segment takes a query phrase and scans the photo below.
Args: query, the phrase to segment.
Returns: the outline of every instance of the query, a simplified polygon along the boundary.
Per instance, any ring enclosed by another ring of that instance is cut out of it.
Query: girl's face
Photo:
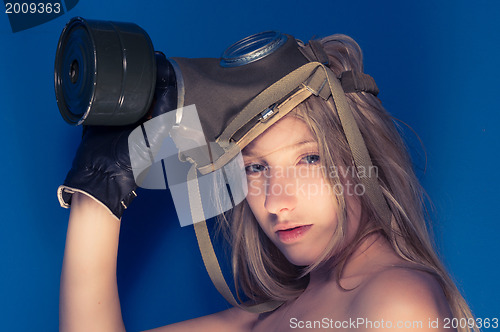
[[[318,145],[306,124],[301,120],[291,116],[287,116],[277,122],[262,134],[242,151],[247,175],[248,189],[247,201],[261,228],[291,263],[300,266],[314,263],[331,240],[338,222],[337,217],[338,206],[333,197],[331,188],[324,179],[319,154]]]

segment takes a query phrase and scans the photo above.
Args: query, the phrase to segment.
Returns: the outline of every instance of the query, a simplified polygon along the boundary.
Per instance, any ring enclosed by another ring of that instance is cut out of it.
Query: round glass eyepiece
[[[277,31],[266,31],[246,37],[227,48],[222,55],[220,63],[222,67],[235,67],[245,65],[261,59],[274,52],[287,41],[287,36]]]

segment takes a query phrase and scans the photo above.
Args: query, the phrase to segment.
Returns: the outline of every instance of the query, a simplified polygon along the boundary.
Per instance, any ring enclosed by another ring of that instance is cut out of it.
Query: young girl
[[[446,319],[466,319],[469,324],[462,330],[476,330],[470,310],[434,252],[427,230],[423,207],[423,192],[412,170],[411,161],[393,120],[372,92],[356,91],[345,94],[374,166],[364,170],[354,167],[353,156],[332,96],[326,100],[312,95],[242,149],[249,194],[222,222],[230,235],[233,259],[233,270],[237,284],[251,302],[284,301],[277,309],[266,313],[251,313],[236,307],[222,312],[158,328],[151,331],[286,331],[298,328],[313,330],[335,329],[369,331],[392,329],[412,331],[429,331],[448,330],[445,325]],[[116,282],[116,261],[120,224],[100,202],[77,190],[71,198],[71,209],[61,283],[60,331],[124,331]],[[361,49],[351,38],[340,34],[319,40],[328,57],[329,67],[338,78],[347,71],[363,72]],[[373,203],[367,198],[363,172],[374,172],[392,214],[390,224],[380,218]]]

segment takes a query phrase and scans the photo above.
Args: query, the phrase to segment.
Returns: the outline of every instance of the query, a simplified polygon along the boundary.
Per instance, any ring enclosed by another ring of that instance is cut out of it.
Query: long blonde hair
[[[427,215],[425,211],[425,193],[413,171],[411,160],[394,120],[382,106],[380,100],[369,92],[346,93],[347,98],[378,174],[378,180],[394,217],[390,223],[376,217],[374,208],[366,197],[360,195],[361,217],[360,226],[353,242],[346,244],[346,228],[348,211],[344,195],[339,193],[333,196],[339,207],[339,221],[334,237],[316,264],[306,267],[297,267],[290,263],[259,227],[246,201],[237,206],[231,213],[231,220],[228,224],[232,248],[232,265],[236,288],[242,290],[247,297],[256,302],[271,300],[289,301],[300,295],[308,284],[308,273],[326,261],[333,262],[337,268],[337,282],[339,282],[343,266],[356,247],[366,236],[375,232],[381,232],[388,240],[397,254],[406,261],[413,262],[415,266],[434,275],[440,283],[448,300],[453,316],[457,318],[473,318],[471,311],[439,259],[428,234]],[[298,106],[289,116],[296,116],[307,124],[319,144],[321,160],[326,171],[335,167],[353,167],[352,156],[333,102],[312,96]],[[362,55],[361,49],[353,39],[344,35],[333,35],[319,40],[329,57],[330,67],[337,76],[348,70],[363,72]],[[328,176],[330,186],[345,185],[348,180],[358,184],[357,177]]]

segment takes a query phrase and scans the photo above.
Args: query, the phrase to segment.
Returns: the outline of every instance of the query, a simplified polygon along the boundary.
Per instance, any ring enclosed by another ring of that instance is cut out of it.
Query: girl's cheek
[[[248,197],[253,198],[260,196],[265,193],[265,189],[263,181],[259,178],[255,176],[247,176],[247,179]]]
[[[310,170],[304,170],[298,173],[295,179],[295,188],[297,196],[302,197],[311,198],[327,194],[331,191],[330,187],[324,179],[323,174],[319,173],[314,169]]]

